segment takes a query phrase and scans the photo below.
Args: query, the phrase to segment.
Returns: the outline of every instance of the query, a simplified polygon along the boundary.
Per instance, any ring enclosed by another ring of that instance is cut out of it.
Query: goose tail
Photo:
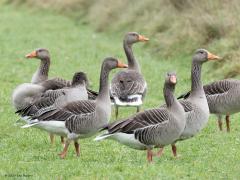
[[[23,128],[28,128],[39,124],[40,122],[36,119],[34,120],[32,120],[27,124],[20,127],[22,128],[25,129]]]
[[[112,136],[114,134],[103,134],[98,136],[93,140],[96,141],[101,141]]]

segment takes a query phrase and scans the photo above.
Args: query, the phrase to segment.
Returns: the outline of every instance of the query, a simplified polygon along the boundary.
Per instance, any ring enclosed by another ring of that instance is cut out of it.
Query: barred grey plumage
[[[240,82],[239,80],[231,79],[223,79],[225,80],[221,80],[213,82],[203,86],[206,96],[209,107],[210,113],[214,114],[218,117],[218,121],[219,129],[222,130],[222,115],[226,115],[226,119],[227,129],[228,133],[230,131],[229,116],[230,115],[236,113],[240,111],[240,100],[239,102],[240,94]],[[184,94],[178,98],[186,98],[190,94],[188,93]]]
[[[184,129],[186,120],[184,110],[182,106],[173,95],[174,90],[176,82],[171,81],[171,77],[175,76],[176,77],[174,73],[168,73],[165,83],[164,90],[164,95],[166,103],[165,107],[151,109],[140,112],[124,120],[120,121],[114,122],[104,127],[102,130],[107,130],[107,133],[99,136],[94,140],[100,140],[108,138],[111,139],[116,140],[121,143],[135,149],[143,150],[147,149],[149,153],[153,147],[163,147],[170,144],[175,142],[176,139],[178,139]],[[148,156],[149,160],[152,158]]]
[[[188,98],[179,101],[182,105],[184,108],[186,115],[186,125],[180,137],[176,141],[176,142],[182,140],[187,139],[192,137],[202,130],[206,125],[209,117],[209,109],[205,93],[203,89],[202,83],[201,80],[201,70],[202,64],[208,60],[219,59],[219,57],[214,55],[203,49],[200,49],[196,51],[192,61],[191,86],[191,90],[189,94]],[[174,155],[176,155],[176,149],[175,145],[173,145],[175,150]]]
[[[73,84],[69,87],[66,87],[62,89],[53,90],[49,90],[41,94],[34,97],[31,104],[27,107],[23,109],[16,112],[17,113],[23,116],[32,116],[36,113],[40,114],[39,115],[45,111],[52,109],[51,105],[52,106],[56,106],[54,107],[60,108],[67,104],[68,103],[75,101],[82,100],[87,100],[88,98],[87,89],[86,91],[87,78],[86,74],[82,72],[79,72],[74,74],[71,84]]]
[[[40,84],[45,87],[47,89],[55,90],[57,89],[61,89],[65,87],[71,87],[71,81],[56,77],[57,78],[53,78],[45,81]],[[98,95],[99,94],[95,91],[88,88],[87,87],[88,99],[91,100],[95,100]],[[88,81],[87,84],[85,85],[88,85]]]
[[[56,77],[48,80],[48,75],[50,64],[50,55],[48,50],[43,48],[39,48],[30,53],[30,54],[26,55],[26,58],[36,58],[41,60],[40,66],[34,74],[32,78],[31,83],[25,83],[18,86],[17,87],[13,92],[12,99],[13,106],[14,106],[16,110],[20,110],[20,111],[29,107],[34,100],[34,97],[46,91],[47,90],[52,90],[61,89],[65,87],[70,87],[71,85],[71,81]],[[95,91],[87,89],[89,99],[95,100],[98,94]]]
[[[48,50],[41,48],[38,49],[30,53],[25,56],[27,58],[37,58],[41,60],[40,65],[37,70],[33,75],[32,78],[31,83],[24,83],[17,86],[14,90],[12,96],[12,103],[15,109],[18,110],[24,108],[29,105],[30,102],[31,104],[32,99],[34,96],[47,90],[46,87],[43,86],[38,83],[40,83],[48,79],[48,75],[50,63],[50,56]]]
[[[142,102],[146,93],[147,88],[147,84],[142,74],[141,73],[140,66],[136,59],[135,58],[132,51],[132,45],[137,42],[143,41],[147,41],[149,39],[142,36],[137,33],[133,32],[130,32],[125,35],[123,43],[124,48],[126,56],[127,56],[128,64],[128,68],[129,69],[118,72],[113,78],[111,82],[110,92],[114,99],[115,106],[116,110],[116,119],[118,115],[118,106],[134,106],[138,107],[137,112],[139,111],[139,108],[142,104]],[[138,95],[137,97],[134,95]]]
[[[99,94],[96,101],[88,100],[80,101],[76,101],[69,103],[65,106],[61,108],[52,108],[43,112],[39,115],[35,115],[29,125],[23,126],[24,128],[34,126],[54,134],[56,134],[67,137],[67,139],[64,150],[61,154],[61,157],[64,158],[66,154],[69,143],[73,140],[76,144],[79,137],[81,138],[90,136],[96,132],[110,120],[111,112],[111,103],[109,93],[109,85],[108,80],[109,72],[113,69],[119,67],[126,67],[128,66],[123,64],[115,58],[106,58],[103,62],[101,70],[100,79]]]

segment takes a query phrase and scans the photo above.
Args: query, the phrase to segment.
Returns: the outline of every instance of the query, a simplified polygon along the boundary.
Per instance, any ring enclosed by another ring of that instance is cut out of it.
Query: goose
[[[111,104],[109,92],[109,88],[108,77],[111,70],[117,68],[126,68],[127,66],[120,61],[115,58],[109,57],[104,60],[102,64],[101,72],[100,77],[100,82],[99,93],[95,101],[89,100],[77,101],[69,103],[60,109],[57,108],[46,111],[37,116],[33,116],[31,121],[26,125],[22,126],[22,128],[25,128],[34,126],[50,133],[55,134],[66,137],[66,140],[64,148],[60,155],[61,158],[65,158],[70,142],[74,141],[75,148],[77,156],[79,156],[79,149],[78,138],[86,138],[96,133],[103,126],[109,121],[111,114]]]
[[[68,103],[79,100],[87,100],[88,98],[87,89],[86,91],[87,78],[86,74],[82,72],[78,72],[74,74],[70,87],[66,87],[61,89],[52,90],[48,90],[44,92],[39,95],[34,96],[31,104],[25,108],[17,111],[16,113],[17,113],[21,116],[24,121],[28,123],[30,117],[39,114],[43,111],[49,110],[53,108],[60,108],[67,104]],[[52,145],[54,142],[54,135],[50,133],[50,141]],[[61,143],[64,144],[64,139],[65,138],[61,137]]]
[[[217,56],[204,49],[197,49],[192,59],[191,78],[191,91],[189,97],[184,100],[179,100],[179,101],[184,108],[186,115],[186,125],[182,133],[178,139],[172,145],[172,151],[174,156],[177,157],[177,151],[176,142],[188,139],[194,136],[202,130],[206,125],[208,121],[209,115],[209,109],[205,93],[203,89],[201,78],[201,74],[202,64],[210,60],[218,60],[221,58]],[[158,151],[159,157],[162,153],[164,148],[160,148],[159,153]],[[162,105],[164,106],[160,106],[160,107],[164,107],[167,105]]]
[[[33,96],[34,96],[47,90],[49,88],[38,84],[45,81],[48,79],[48,75],[50,63],[50,58],[49,51],[43,48],[40,48],[30,53],[25,56],[27,58],[31,58],[35,57],[41,60],[40,65],[36,72],[33,74],[32,78],[31,83],[24,83],[17,86],[14,90],[12,96],[12,103],[16,110],[19,110],[27,106],[32,100]]]
[[[58,77],[48,79],[48,75],[50,64],[50,55],[48,50],[44,48],[39,48],[24,56],[27,58],[36,58],[41,60],[40,66],[34,74],[32,78],[32,79],[31,83],[35,83],[33,84],[39,83],[47,89],[60,89],[62,88],[71,86],[71,82],[70,80],[66,80],[62,78]],[[87,89],[89,99],[95,100],[97,96],[97,92],[94,91],[90,89]]]
[[[103,128],[102,130],[106,130],[108,132],[95,138],[96,142],[97,141],[105,139],[110,139],[115,140],[125,145],[134,149],[141,150],[147,150],[147,159],[150,163],[154,154],[151,150],[155,147],[163,147],[170,144],[174,143],[179,137],[184,129],[186,121],[185,114],[184,110],[181,104],[178,102],[173,93],[177,82],[176,73],[168,73],[166,77],[163,91],[166,104],[166,107],[162,108],[156,108],[143,111],[136,114],[128,118],[121,121],[117,121],[110,124]]]
[[[222,130],[222,115],[226,115],[226,120],[227,132],[230,132],[230,120],[229,116],[235,113],[240,112],[240,103],[239,98],[240,100],[240,82],[239,80],[231,79],[223,79],[225,80],[221,80],[213,82],[203,86],[207,99],[209,107],[210,113],[215,114],[218,118],[218,125],[221,132]],[[189,92],[178,97],[179,99],[184,98],[184,99],[188,97],[189,96]]]
[[[50,66],[50,55],[48,50],[44,48],[39,48],[34,51],[26,55],[25,57],[29,59],[30,58],[35,58],[40,59],[40,65],[39,67],[33,75],[31,81],[31,83],[36,84],[40,83],[48,79],[48,75]]]
[[[82,100],[87,100],[88,98],[86,87],[87,82],[88,82],[86,74],[82,72],[78,72],[76,73],[75,73],[72,79],[71,86],[69,87],[65,87],[61,89],[52,90],[48,90],[40,94],[33,97],[32,103],[28,106],[27,107],[16,112],[17,113],[22,116],[32,116],[36,114],[37,113],[41,113],[38,111],[43,111],[47,108],[51,110],[52,106],[60,108],[67,104],[68,103],[75,101]]]
[[[48,80],[48,75],[50,64],[50,55],[48,50],[43,48],[40,48],[33,51],[25,56],[27,58],[33,58],[40,59],[41,61],[40,65],[36,72],[34,74],[32,78],[31,83],[24,83],[17,86],[14,90],[12,96],[12,103],[15,108],[17,111],[25,108],[30,105],[32,101],[34,96],[46,91],[47,90],[52,89],[52,90],[56,89],[60,89],[64,87],[68,87],[71,86],[71,81],[62,79],[63,78],[53,78]],[[89,99],[95,99],[97,95],[97,93],[92,90],[88,89],[88,93]]]
[[[115,106],[115,115],[117,120],[118,114],[118,107],[121,106],[130,106],[137,107],[137,112],[139,112],[141,106],[143,102],[142,102],[147,90],[147,84],[141,72],[139,63],[138,63],[133,54],[132,47],[133,44],[139,42],[145,42],[149,40],[149,39],[135,32],[128,32],[125,36],[124,38],[123,45],[128,62],[128,68],[129,69],[118,72],[113,78],[111,82],[110,91],[111,94],[114,100]]]

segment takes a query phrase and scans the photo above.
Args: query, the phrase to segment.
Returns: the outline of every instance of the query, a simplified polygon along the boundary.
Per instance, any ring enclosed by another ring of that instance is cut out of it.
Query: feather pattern
[[[155,146],[160,147],[173,143],[181,134],[185,126],[186,119],[184,110],[182,106],[176,99],[173,94],[175,85],[176,84],[172,85],[167,78],[165,83],[164,90],[164,96],[167,106],[164,107],[151,109],[140,112],[124,120],[120,121],[114,122],[102,128],[108,131],[106,134],[101,135],[96,138],[96,140],[101,140],[107,138],[116,140],[132,148],[142,150],[152,148]]]
[[[139,72],[132,70],[127,70],[117,73],[114,77],[112,81],[110,91],[111,89],[111,95],[114,97],[116,97],[122,101],[128,101],[130,95],[142,95],[144,98],[146,91],[147,87],[146,86],[146,82],[143,77]]]
[[[71,85],[72,85],[70,80],[66,80],[61,78],[55,77],[57,78],[53,78],[45,81],[40,84],[45,87],[47,89],[53,89],[51,90],[61,89],[65,87],[71,87]],[[87,99],[94,100],[97,98],[98,94],[98,92],[92,90],[87,88],[88,97],[89,98]]]
[[[204,91],[206,95],[207,100],[209,107],[210,113],[217,114],[230,114],[234,113],[239,112],[240,107],[240,103],[238,100],[238,95],[240,98],[240,82],[239,80],[229,79],[224,79],[226,80],[222,80],[211,83],[208,84],[203,86]],[[188,97],[190,93],[189,92],[182,95],[178,98],[186,98]]]
[[[46,112],[42,112],[41,114],[37,116],[33,116],[32,120],[33,119],[37,118],[40,121],[48,121],[55,120],[64,121],[68,119],[70,117],[74,115],[85,114],[87,114],[93,112],[95,109],[96,105],[94,101],[84,100],[80,101],[77,101],[69,103],[65,106],[60,109],[56,108],[52,108],[51,110],[46,110]]]

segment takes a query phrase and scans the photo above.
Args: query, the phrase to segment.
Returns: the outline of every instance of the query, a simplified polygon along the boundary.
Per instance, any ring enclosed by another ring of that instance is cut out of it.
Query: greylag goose
[[[204,128],[208,121],[209,115],[209,109],[205,93],[203,89],[201,78],[201,72],[202,64],[210,60],[216,60],[221,59],[217,56],[212,54],[206,50],[204,49],[198,49],[195,53],[192,60],[191,79],[191,90],[190,94],[188,98],[184,100],[179,100],[179,101],[182,105],[183,106],[186,113],[186,125],[182,133],[178,139],[175,142],[183,140],[188,139],[194,136]],[[177,151],[175,143],[173,143],[172,146],[172,151],[174,156],[176,157],[177,155]],[[164,148],[160,148],[159,154],[161,154]],[[164,105],[160,107],[164,107],[166,105]]]
[[[33,74],[32,78],[31,83],[36,84],[40,83],[48,79],[48,75],[50,66],[50,55],[48,50],[43,48],[40,48],[30,53],[25,56],[27,58],[36,58],[41,60],[40,65],[36,72]]]
[[[48,79],[48,75],[50,63],[50,58],[49,51],[45,49],[41,48],[38,49],[30,53],[25,56],[27,58],[31,58],[35,57],[41,60],[39,68],[37,70],[32,77],[31,83],[24,83],[17,86],[14,90],[12,96],[12,103],[16,110],[19,110],[27,106],[32,100],[33,96],[34,96],[47,90],[50,86],[46,87],[39,84],[37,84],[43,82]]]
[[[109,121],[111,114],[111,104],[109,92],[109,86],[108,79],[109,73],[112,69],[117,68],[124,68],[128,66],[124,64],[118,60],[114,58],[107,58],[103,61],[101,70],[100,79],[99,95],[97,97],[96,101],[87,100],[83,101],[76,101],[68,104],[60,109],[57,108],[49,110],[40,114],[39,116],[34,116],[32,121],[27,125],[23,126],[23,128],[34,126],[38,128],[42,129],[50,133],[59,135],[67,138],[64,148],[60,156],[61,158],[65,158],[70,142],[73,141],[75,146],[77,156],[79,156],[79,149],[78,138],[85,138],[90,136],[97,132],[97,131]]]
[[[70,80],[66,80],[58,77],[52,78],[48,80],[48,75],[50,64],[50,55],[48,50],[43,48],[39,48],[30,53],[25,56],[27,58],[36,58],[41,60],[40,66],[34,74],[32,78],[32,79],[31,83],[35,83],[33,84],[39,83],[47,89],[51,89],[53,90],[71,86],[71,82]],[[88,98],[93,100],[96,99],[98,93],[90,89],[87,89],[88,93]]]
[[[20,110],[25,108],[30,105],[32,101],[34,96],[46,91],[47,90],[52,89],[52,90],[56,89],[60,89],[64,87],[68,87],[71,86],[71,81],[65,80],[61,78],[55,78],[47,80],[48,79],[48,75],[50,63],[50,55],[48,50],[43,48],[39,48],[30,53],[25,56],[27,58],[36,58],[41,60],[40,66],[37,71],[33,75],[31,83],[24,83],[16,87],[13,92],[12,97],[12,103],[16,110]],[[97,95],[97,93],[93,91],[88,89],[88,93],[89,99],[95,99]]]
[[[179,137],[184,129],[186,121],[184,109],[174,96],[174,92],[175,86],[177,81],[175,73],[168,73],[165,82],[163,91],[165,100],[167,106],[163,108],[156,108],[143,111],[136,114],[131,117],[121,121],[114,122],[106,126],[101,130],[107,130],[108,132],[95,138],[95,140],[112,139],[132,148],[140,150],[147,150],[147,160],[151,163],[153,154],[152,149],[155,147],[163,147],[170,144],[174,143]]]
[[[62,107],[68,103],[75,101],[82,100],[87,100],[88,96],[86,88],[87,80],[86,74],[82,72],[79,72],[74,74],[70,87],[66,87],[61,89],[51,90],[47,90],[47,91],[33,97],[32,102],[30,105],[23,109],[17,111],[16,113],[17,113],[21,116],[23,120],[28,123],[30,117],[37,114],[40,114],[45,111],[50,110],[57,107],[57,108],[61,108]],[[52,145],[54,142],[54,135],[50,133],[50,139]],[[64,139],[65,138],[61,137],[61,143],[64,144]]]
[[[213,82],[203,86],[207,99],[209,107],[210,113],[215,114],[217,115],[218,119],[218,125],[220,130],[222,130],[222,115],[226,115],[226,120],[227,132],[230,132],[230,121],[229,117],[230,115],[235,113],[240,112],[240,100],[239,102],[240,96],[240,82],[239,80],[229,79],[224,79],[226,80],[221,80]],[[182,95],[178,98],[187,98],[189,95],[189,91],[188,93]]]
[[[118,72],[113,78],[111,82],[110,91],[110,92],[114,99],[115,107],[115,115],[117,120],[118,114],[118,107],[121,106],[132,106],[137,107],[137,112],[139,112],[139,109],[143,102],[143,99],[146,93],[147,87],[147,86],[146,82],[141,73],[140,66],[133,54],[132,47],[133,44],[139,42],[144,42],[149,40],[149,39],[135,32],[130,32],[126,34],[124,38],[123,45],[127,57],[128,63],[128,68],[129,69]]]
[[[42,109],[43,112],[47,108],[52,108],[52,106],[57,107],[62,107],[68,103],[75,101],[82,100],[87,100],[88,98],[86,87],[87,82],[88,82],[86,74],[82,72],[79,72],[74,74],[70,87],[65,87],[61,89],[52,90],[48,90],[45,92],[40,94],[33,97],[32,103],[28,106],[27,107],[16,112],[17,113],[22,116],[32,116]]]

